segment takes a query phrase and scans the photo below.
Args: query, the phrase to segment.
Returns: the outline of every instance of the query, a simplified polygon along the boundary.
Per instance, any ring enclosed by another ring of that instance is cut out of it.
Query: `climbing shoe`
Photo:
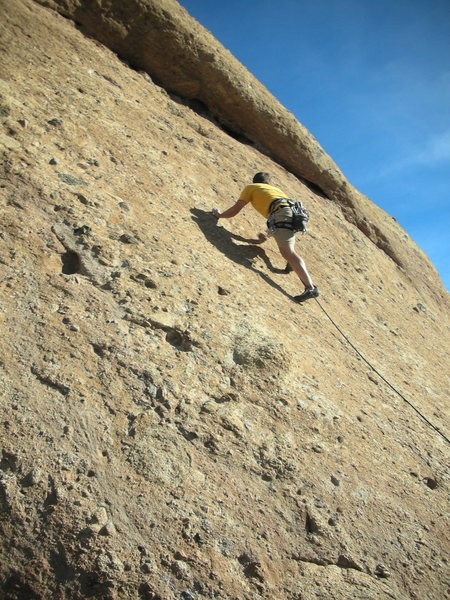
[[[295,301],[300,303],[304,301],[309,299],[316,298],[319,296],[319,291],[317,287],[315,286],[314,288],[310,289],[305,289],[305,291],[301,294],[293,297]]]

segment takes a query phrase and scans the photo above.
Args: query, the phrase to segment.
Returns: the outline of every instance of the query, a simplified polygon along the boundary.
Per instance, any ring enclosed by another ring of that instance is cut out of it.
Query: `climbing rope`
[[[445,434],[428,419],[400,392],[381,374],[359,350],[337,324],[328,313],[317,298],[314,298],[326,316],[333,325],[347,342],[364,362],[406,403],[433,429],[450,445],[450,441]]]

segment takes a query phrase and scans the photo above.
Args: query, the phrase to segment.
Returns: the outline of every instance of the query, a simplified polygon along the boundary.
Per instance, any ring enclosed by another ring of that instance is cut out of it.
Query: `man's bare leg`
[[[279,250],[282,256],[292,267],[294,271],[307,289],[312,289],[315,287],[306,267],[304,260],[296,253],[294,243],[290,242],[278,243]]]

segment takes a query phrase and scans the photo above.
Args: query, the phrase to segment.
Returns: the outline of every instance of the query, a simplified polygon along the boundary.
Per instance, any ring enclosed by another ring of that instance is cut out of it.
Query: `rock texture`
[[[405,237],[402,229],[392,218],[353,187],[311,134],[206,30],[202,27],[174,0],[135,0],[125,3],[120,0],[91,1],[85,0],[39,0],[43,5],[53,7],[82,25],[83,29],[117,53],[132,65],[147,72],[166,88],[184,98],[195,99],[206,105],[213,115],[232,132],[251,141],[295,175],[316,185],[341,208],[346,219],[354,224],[401,268],[406,270],[414,284],[433,290],[436,286],[437,273],[425,254]]]
[[[151,600],[308,600],[393,599],[442,600],[448,591],[448,444],[368,365],[327,318],[322,306],[363,356],[444,433],[448,422],[445,374],[448,370],[448,298],[435,275],[428,292],[432,269],[415,282],[356,226],[344,218],[340,208],[258,149],[231,136],[209,112],[155,84],[146,72],[133,69],[102,44],[80,32],[73,22],[30,0],[2,0],[0,29],[1,269],[0,588],[4,600],[84,599]],[[251,244],[263,223],[251,209],[218,227],[208,212],[212,205],[227,207],[258,169],[271,172],[278,185],[305,202],[311,214],[311,231],[298,242],[322,293],[320,301],[298,306],[290,300],[300,290],[294,274],[287,275],[272,242]],[[406,253],[418,251],[403,231],[397,241]],[[165,3],[165,18],[171,19],[173,3]],[[136,2],[126,6],[148,10],[148,3]]]

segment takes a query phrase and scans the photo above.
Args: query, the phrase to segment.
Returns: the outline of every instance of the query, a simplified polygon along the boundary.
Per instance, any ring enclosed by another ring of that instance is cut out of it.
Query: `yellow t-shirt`
[[[267,219],[270,205],[276,198],[287,198],[286,194],[280,189],[268,184],[260,183],[254,183],[246,186],[242,192],[239,199],[245,202],[245,204],[251,203],[256,210]]]

